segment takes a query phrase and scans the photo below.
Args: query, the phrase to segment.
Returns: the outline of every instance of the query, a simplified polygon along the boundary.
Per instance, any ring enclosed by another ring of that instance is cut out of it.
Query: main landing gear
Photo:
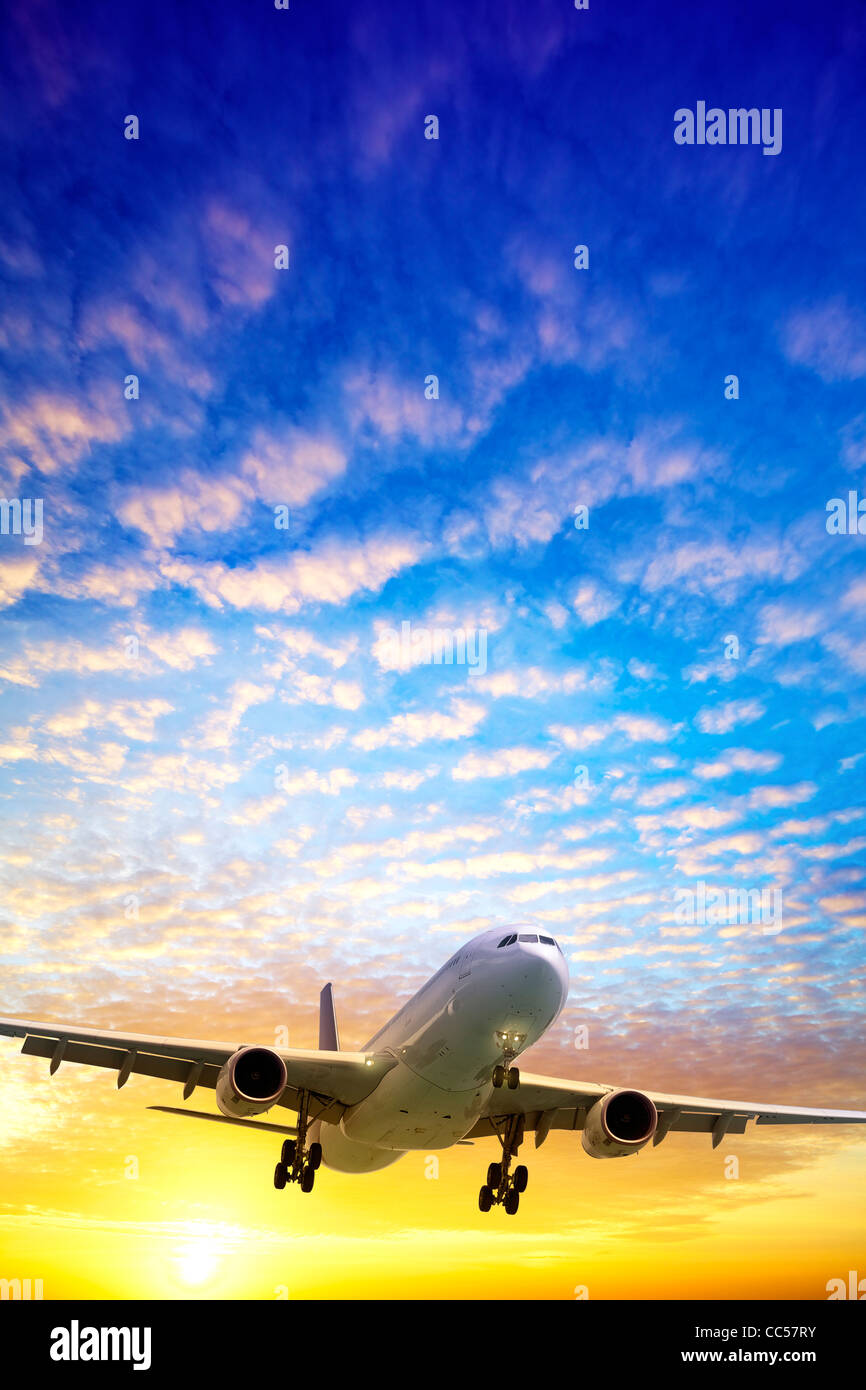
[[[315,1142],[307,1146],[306,1137],[309,1124],[309,1092],[301,1091],[299,1099],[297,1138],[283,1140],[280,1160],[274,1169],[274,1187],[278,1190],[283,1190],[288,1182],[298,1182],[303,1193],[311,1192],[314,1185],[315,1173],[321,1164],[322,1154],[321,1143]]]
[[[518,1210],[520,1194],[525,1191],[528,1183],[528,1171],[525,1165],[518,1165],[512,1174],[510,1170],[511,1161],[516,1155],[524,1136],[525,1118],[522,1114],[507,1116],[503,1131],[496,1131],[503,1149],[502,1162],[491,1162],[488,1168],[486,1183],[480,1189],[478,1201],[479,1209],[483,1212],[489,1211],[494,1204],[502,1204],[509,1215],[515,1214]]]

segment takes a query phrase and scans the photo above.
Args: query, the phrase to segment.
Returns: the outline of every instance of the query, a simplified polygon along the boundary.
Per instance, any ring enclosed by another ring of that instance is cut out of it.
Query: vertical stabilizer
[[[319,1018],[319,1050],[326,1051],[339,1051],[339,1040],[336,1015],[334,1004],[332,983],[327,983],[322,990],[320,995]]]

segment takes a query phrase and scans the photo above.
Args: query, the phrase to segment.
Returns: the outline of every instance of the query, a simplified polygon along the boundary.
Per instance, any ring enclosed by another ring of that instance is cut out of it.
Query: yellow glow
[[[191,1243],[177,1258],[178,1272],[183,1283],[192,1287],[198,1287],[209,1281],[218,1268],[218,1248],[213,1240],[205,1238]]]
[[[419,1150],[379,1173],[353,1177],[319,1169],[313,1193],[273,1190],[272,1179],[281,1137],[147,1111],[147,1105],[174,1102],[172,1087],[134,1075],[120,1093],[110,1075],[68,1066],[49,1082],[43,1060],[16,1056],[4,1044],[0,1061],[5,1077],[19,1077],[22,1121],[0,1139],[0,1277],[43,1279],[44,1298],[495,1298],[501,1296],[573,1300],[584,1285],[592,1298],[827,1298],[826,1281],[862,1269],[866,1235],[866,1179],[861,1131],[760,1129],[728,1138],[714,1152],[706,1135],[676,1135],[634,1157],[596,1162],[584,1155],[577,1135],[554,1131],[539,1151],[529,1138],[519,1153],[530,1174],[517,1214],[479,1212],[476,1199],[489,1162],[500,1155],[493,1140],[430,1154]],[[213,1095],[201,1095],[199,1109],[213,1109]]]

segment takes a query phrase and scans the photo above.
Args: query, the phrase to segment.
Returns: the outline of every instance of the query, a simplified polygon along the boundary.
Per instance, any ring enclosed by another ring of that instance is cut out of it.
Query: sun
[[[220,1252],[217,1242],[211,1238],[205,1237],[196,1240],[185,1246],[175,1259],[176,1265],[181,1282],[190,1287],[199,1287],[209,1281],[218,1271],[220,1264]]]

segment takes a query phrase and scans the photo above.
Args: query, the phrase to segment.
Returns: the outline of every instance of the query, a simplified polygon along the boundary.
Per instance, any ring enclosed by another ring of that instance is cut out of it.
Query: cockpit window
[[[537,943],[539,939],[537,934],[531,933],[527,933],[525,934],[520,934],[518,938],[519,942],[533,943]]]
[[[551,946],[555,946],[556,944],[553,938],[547,936],[539,935],[539,942]]]
[[[498,944],[497,949],[508,946],[515,943],[517,939],[516,934],[511,934],[502,939]]]

